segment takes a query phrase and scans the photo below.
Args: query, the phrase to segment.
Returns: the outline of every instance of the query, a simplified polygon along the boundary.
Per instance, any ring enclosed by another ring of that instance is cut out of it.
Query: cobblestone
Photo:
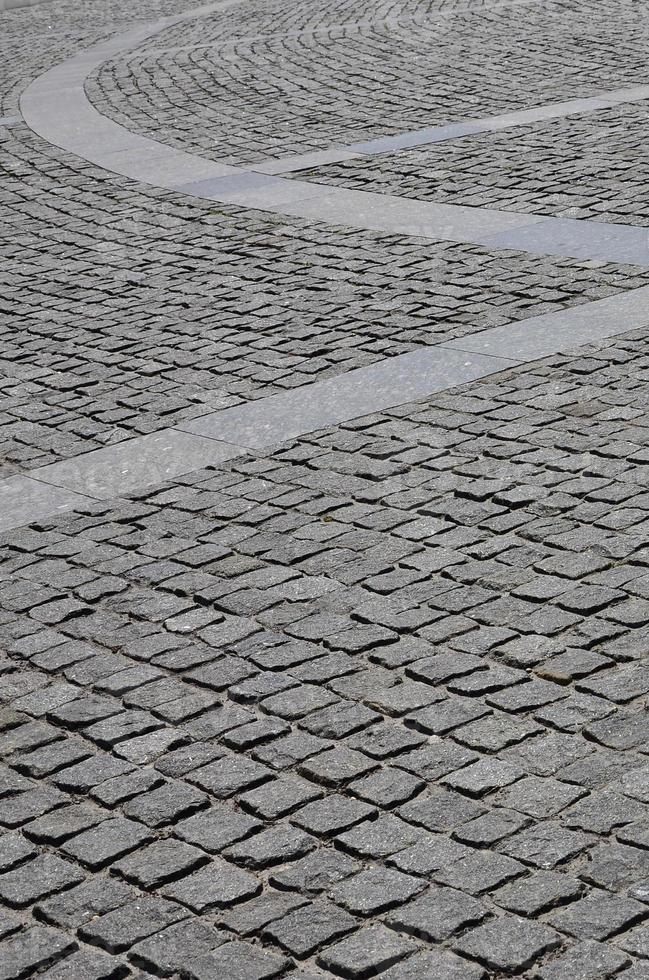
[[[560,980],[565,977],[647,980],[649,806],[646,645],[648,633],[647,339],[620,322],[617,338],[542,358],[422,399],[352,420],[4,533],[0,541],[0,977],[66,980],[384,978],[388,980]],[[3,477],[442,342],[460,349],[467,335],[638,289],[648,283],[646,267],[358,230],[207,201],[117,176],[47,143],[20,120],[0,127],[3,189],[0,463]],[[174,148],[237,164],[300,154],[481,115],[492,115],[645,83],[647,14],[625,0],[561,2],[551,11],[535,4],[421,0],[368,6],[249,0],[175,25],[107,62],[87,80],[88,99],[106,116]],[[299,173],[312,181],[470,207],[646,226],[646,178],[638,153],[647,123],[639,100],[406,150],[329,163]],[[99,39],[191,5],[49,3],[3,13],[2,115],[15,116],[28,81]]]

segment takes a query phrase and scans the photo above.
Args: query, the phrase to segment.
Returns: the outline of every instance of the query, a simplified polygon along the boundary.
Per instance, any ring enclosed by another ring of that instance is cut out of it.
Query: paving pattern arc
[[[648,746],[649,526],[649,283],[641,159],[649,16],[631,0],[543,3],[494,0],[250,1],[195,9],[185,1],[50,2],[1,13],[0,162],[4,169],[0,359],[0,980],[274,980],[647,980],[649,973],[649,750]],[[614,111],[597,100],[626,92]]]

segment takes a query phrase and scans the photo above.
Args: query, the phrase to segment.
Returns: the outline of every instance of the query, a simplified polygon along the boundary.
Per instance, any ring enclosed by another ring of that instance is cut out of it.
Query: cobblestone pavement
[[[0,476],[6,477],[420,349],[547,313],[566,314],[566,351],[425,398],[343,423],[4,533],[0,550],[0,980],[37,976],[55,980],[327,980],[503,980],[649,980],[649,541],[649,339],[620,320],[615,340],[570,349],[570,309],[649,285],[649,268],[362,231],[210,202],[125,179],[45,142],[21,120],[19,95],[33,79],[89,44],[195,4],[54,1],[0,14],[2,219]],[[91,103],[130,130],[216,161],[249,163],[645,83],[649,12],[630,0],[539,2],[251,0],[170,28],[100,67],[85,87]],[[299,172],[301,178],[437,202],[646,226],[645,100],[632,104]]]

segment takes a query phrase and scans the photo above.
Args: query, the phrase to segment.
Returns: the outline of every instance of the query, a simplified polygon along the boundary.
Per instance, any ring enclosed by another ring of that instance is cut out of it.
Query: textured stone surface
[[[613,303],[589,311],[588,304],[647,286],[645,268],[365,231],[204,201],[120,177],[46,143],[19,119],[0,133],[3,188],[0,475],[24,481],[23,473],[254,400],[280,394],[403,354],[444,340],[462,362],[462,342],[508,357],[498,327],[517,321],[520,351],[538,350],[522,321],[539,315],[566,350],[584,336],[563,324],[563,310],[580,309],[611,340],[523,365],[412,403],[406,374],[376,412],[242,455],[191,458],[192,473],[158,471],[158,482],[130,494],[127,476],[112,470],[103,501],[78,502],[77,513],[44,515],[35,493],[30,525],[3,533],[0,547],[0,977],[99,980],[183,975],[197,980],[331,977],[472,980],[493,976],[646,980],[648,901],[647,631],[649,626],[647,367],[646,331],[629,334]],[[555,18],[531,4],[418,2],[364,5],[250,1],[187,20],[107,61],[87,80],[90,102],[129,130],[182,150],[248,164],[576,98],[645,81],[647,12],[621,3],[562,2]],[[318,193],[328,183],[529,216],[647,225],[643,95],[638,100],[397,152],[315,166],[307,175]],[[2,14],[2,116],[18,116],[20,90],[44,70],[98,40],[163,15],[187,12],[189,3],[71,6],[52,2]],[[327,427],[326,405],[312,405],[313,417]]]

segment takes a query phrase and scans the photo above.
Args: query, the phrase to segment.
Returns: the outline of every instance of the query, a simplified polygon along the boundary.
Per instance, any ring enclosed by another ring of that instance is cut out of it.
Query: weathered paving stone
[[[303,856],[316,846],[316,839],[295,827],[281,824],[256,834],[248,840],[239,842],[230,846],[223,851],[224,857],[237,864],[248,868],[259,869],[291,861]]]
[[[209,909],[222,908],[245,900],[260,892],[261,886],[258,880],[250,874],[214,857],[208,865],[179,880],[163,886],[162,891],[166,896],[187,906],[195,912],[201,913]]]
[[[516,918],[512,916],[502,916],[472,930],[455,942],[454,948],[465,955],[477,960],[489,968],[511,972],[527,968],[541,955],[559,946],[561,942],[561,936],[549,926]]]
[[[62,846],[62,850],[68,855],[94,870],[104,867],[150,840],[152,835],[142,825],[122,817],[118,817],[107,821],[70,839]]]
[[[551,778],[542,778],[530,776],[522,779],[502,791],[499,796],[499,801],[502,805],[522,812],[538,819],[551,818],[584,795],[584,791]]]
[[[56,855],[46,853],[26,862],[19,867],[0,875],[0,898],[10,906],[16,908],[28,906],[49,895],[78,884],[84,879],[85,875],[79,867],[60,858]]]
[[[227,976],[235,980],[271,980],[284,972],[289,962],[286,958],[275,952],[245,943],[231,942],[225,944],[215,951],[191,961],[187,969],[188,976],[194,980],[207,980],[219,976]]]
[[[189,913],[179,905],[161,898],[144,897],[129,902],[114,910],[94,918],[79,928],[79,936],[91,945],[98,946],[110,953],[118,953],[128,949],[137,942],[187,917]]]
[[[62,958],[68,953],[73,952],[77,946],[76,942],[65,934],[49,927],[36,925],[9,938],[2,944],[2,966],[0,966],[0,976],[7,980],[27,975]]]
[[[113,865],[112,869],[128,881],[145,889],[157,888],[169,881],[181,878],[208,861],[207,855],[199,849],[181,841],[166,839],[151,844],[122,859]]]
[[[541,871],[528,877],[518,880],[506,885],[493,894],[494,899],[498,905],[518,915],[533,916],[579,897],[584,892],[584,884],[566,874]]]
[[[429,830],[435,831],[451,829],[479,816],[485,812],[483,807],[458,793],[437,787],[433,787],[428,793],[421,796],[399,808],[398,812],[405,820],[422,826]]]
[[[334,885],[361,870],[361,865],[350,857],[332,848],[320,848],[285,868],[273,872],[270,877],[270,882],[284,889],[294,889],[306,895],[314,895],[329,891]]]
[[[391,864],[406,872],[428,877],[432,872],[446,867],[464,856],[468,856],[473,853],[470,848],[442,834],[436,834],[422,833],[419,840],[410,846],[399,847],[389,860]]]
[[[621,968],[629,964],[629,959],[621,951],[605,945],[593,942],[584,942],[572,948],[562,955],[546,964],[538,972],[538,976],[543,980],[563,980],[570,977],[578,976],[587,980],[597,980],[617,975]]]
[[[595,889],[579,901],[571,904],[565,909],[555,911],[548,917],[548,921],[557,928],[579,939],[590,939],[601,941],[624,928],[629,928],[647,915],[646,907],[631,899],[619,897],[604,891]]]
[[[234,908],[220,917],[219,923],[227,928],[242,936],[251,936],[259,932],[261,928],[283,917],[288,913],[308,903],[308,897],[298,896],[289,892],[283,892],[269,889],[258,896]]]
[[[96,807],[81,803],[56,809],[24,826],[23,832],[29,839],[39,843],[58,845],[74,835],[96,826],[108,817],[106,812]],[[0,838],[0,850],[4,839]]]
[[[550,869],[563,863],[586,849],[593,841],[593,837],[578,831],[568,829],[558,821],[546,821],[521,830],[499,844],[499,850],[526,863],[545,869]]]
[[[430,942],[441,942],[460,929],[479,923],[487,914],[487,908],[480,902],[461,892],[442,887],[432,889],[389,915],[385,920],[391,927]]]
[[[451,950],[435,949],[416,953],[387,970],[383,975],[388,980],[428,980],[429,977],[442,976],[448,980],[482,980],[486,974],[480,966],[454,954]]]
[[[376,819],[363,822],[336,836],[336,846],[358,856],[376,859],[387,858],[426,837],[424,829],[412,825],[392,814],[383,814]]]
[[[217,798],[224,799],[238,793],[251,789],[267,780],[273,773],[266,766],[244,757],[229,756],[225,757],[189,773],[188,777],[191,781]]]
[[[0,872],[4,873],[23,863],[29,858],[36,856],[37,850],[30,841],[25,839],[21,834],[17,833],[5,833],[0,836]]]
[[[373,925],[362,928],[351,936],[332,946],[318,956],[317,960],[320,965],[343,977],[358,978],[383,970],[418,948],[412,940],[399,936],[380,925]]]
[[[142,796],[135,797],[124,805],[123,810],[126,816],[142,822],[151,827],[159,827],[189,815],[207,805],[209,800],[207,795],[190,786],[180,782],[171,782],[148,792]]]
[[[269,938],[277,943],[290,954],[300,959],[312,954],[321,946],[351,931],[356,927],[358,920],[345,911],[323,899],[318,899],[289,913],[280,919],[268,925],[262,932],[262,936]]]
[[[110,912],[126,904],[132,896],[133,891],[126,883],[110,878],[97,878],[89,880],[67,891],[41,902],[36,906],[39,916],[48,922],[66,928],[75,929],[97,916]]]
[[[435,871],[435,879],[441,883],[478,895],[490,890],[523,874],[525,870],[524,866],[511,858],[488,851],[473,851],[464,855],[447,867]]]
[[[396,870],[371,868],[333,887],[328,896],[335,902],[357,915],[374,915],[405,902],[419,892],[423,886],[421,880],[406,875]]]
[[[308,804],[295,813],[291,818],[294,823],[308,831],[319,836],[329,836],[343,832],[375,813],[374,808],[363,802],[350,799],[333,793],[322,800],[318,800]]]
[[[187,964],[200,956],[207,955],[227,941],[227,934],[200,920],[185,920],[156,933],[133,946],[129,953],[129,961],[148,971],[164,976],[170,976],[186,968]]]

